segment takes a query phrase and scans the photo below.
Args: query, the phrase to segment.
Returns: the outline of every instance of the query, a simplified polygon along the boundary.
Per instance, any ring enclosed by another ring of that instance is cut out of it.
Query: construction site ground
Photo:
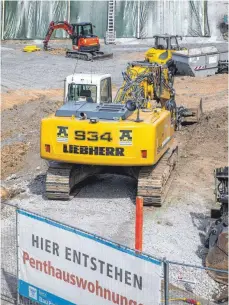
[[[1,159],[2,199],[15,205],[102,236],[129,247],[134,247],[136,182],[130,178],[111,175],[97,176],[82,184],[80,192],[70,201],[49,201],[45,199],[44,192],[45,173],[47,168],[46,162],[39,157],[39,131],[41,118],[53,113],[63,102],[63,79],[74,72],[111,73],[114,93],[122,82],[121,72],[125,70],[127,62],[134,60],[143,60],[145,51],[148,47],[113,47],[114,59],[98,62],[86,62],[65,58],[61,48],[57,51],[26,53],[22,52],[23,44],[10,43],[4,42],[2,46],[2,65],[1,142]],[[216,167],[227,165],[228,141],[228,76],[224,74],[203,78],[194,78],[186,76],[176,77],[174,86],[177,94],[177,103],[193,107],[202,97],[204,114],[199,124],[184,127],[176,135],[179,145],[179,162],[164,205],[160,208],[144,207],[144,228],[143,251],[156,257],[202,266],[207,251],[203,244],[205,234],[210,218],[210,208],[214,206],[214,181],[213,172]],[[198,285],[193,285],[192,289],[195,294],[204,298],[210,293],[214,294],[220,286],[203,271],[202,280]],[[2,230],[5,235],[13,218],[6,206],[2,205]],[[184,275],[191,281],[197,277],[196,269],[188,270]],[[171,284],[176,284],[176,278],[171,278]]]

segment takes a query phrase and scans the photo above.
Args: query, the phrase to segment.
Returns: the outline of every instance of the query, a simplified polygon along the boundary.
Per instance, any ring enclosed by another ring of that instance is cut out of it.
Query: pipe
[[[138,196],[137,198],[136,196],[136,210],[135,227],[135,250],[141,252],[142,252],[142,243],[143,237],[142,239],[143,233],[143,197]]]
[[[163,263],[164,281],[164,294],[165,300],[163,301],[165,305],[169,305],[169,264],[164,257]]]
[[[137,15],[137,39],[140,39],[140,0],[138,0]]]
[[[87,115],[84,113],[82,111],[79,115],[80,119],[82,120],[86,120],[87,119]]]
[[[2,0],[2,21],[1,28],[2,30],[1,35],[1,39],[4,40],[4,27],[5,23],[4,25],[5,21],[5,13],[4,15],[5,11],[5,0]]]
[[[183,301],[189,304],[196,305],[200,305],[202,304],[198,301],[194,299],[182,298],[172,298],[168,299],[169,303],[171,301]],[[161,302],[165,302],[167,300],[161,300]]]
[[[68,13],[67,11],[68,16],[67,19],[70,24],[70,0],[68,0]]]
[[[204,1],[203,6],[203,36],[205,36],[205,21],[206,15],[205,17],[206,8],[205,10],[207,3],[208,2]]]

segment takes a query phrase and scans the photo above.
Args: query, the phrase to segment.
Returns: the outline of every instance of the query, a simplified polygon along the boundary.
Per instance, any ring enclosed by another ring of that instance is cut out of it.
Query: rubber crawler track
[[[171,175],[177,162],[178,152],[178,148],[175,144],[174,147],[168,150],[158,162],[156,166],[148,167],[142,167],[139,173],[137,195],[143,197],[144,201],[144,205],[149,206],[155,206],[160,207],[162,204],[165,198],[171,182],[172,182]]]
[[[71,199],[70,193],[74,186],[75,186],[82,181],[88,177],[99,173],[100,169],[95,166],[79,165],[67,164],[63,163],[51,162],[48,169],[46,176],[46,196],[48,199],[67,200]]]
[[[178,149],[176,145],[167,151],[155,166],[143,167],[140,170],[139,175],[129,174],[132,176],[138,178],[138,184],[137,195],[144,197],[144,205],[151,206],[161,206],[165,198],[171,182],[171,174],[177,162],[177,153]],[[88,177],[98,174],[102,171],[102,167],[85,165],[77,165],[53,162],[51,162],[46,175],[46,196],[48,199],[71,200],[71,190],[79,183]]]

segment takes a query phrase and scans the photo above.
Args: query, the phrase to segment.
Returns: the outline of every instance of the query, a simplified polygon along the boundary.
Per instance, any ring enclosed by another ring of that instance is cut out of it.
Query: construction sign
[[[19,281],[18,286],[18,291],[20,295],[32,300],[41,304],[52,305],[56,304],[71,305],[75,304],[80,305],[109,305],[113,304],[126,305],[157,305],[160,303],[161,289],[161,262],[143,254],[136,254],[134,250],[119,245],[96,236],[74,228],[34,214],[22,210],[18,210],[18,254],[19,272],[18,277]]]

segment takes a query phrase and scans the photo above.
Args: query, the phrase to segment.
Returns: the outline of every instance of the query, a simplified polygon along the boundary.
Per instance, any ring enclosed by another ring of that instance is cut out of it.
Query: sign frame
[[[128,247],[119,244],[99,236],[95,234],[90,233],[66,224],[53,220],[47,217],[41,216],[35,213],[30,212],[23,209],[17,209],[17,237],[18,246],[17,244],[18,254],[17,252],[18,268],[17,272],[18,274],[18,294],[18,299],[20,295],[31,300],[41,304],[52,305],[75,305],[77,304],[62,298],[54,294],[49,291],[44,290],[44,288],[35,286],[31,283],[27,283],[21,279],[20,266],[22,258],[20,252],[20,232],[19,228],[20,224],[20,215],[27,217],[36,221],[42,222],[57,228],[70,232],[87,239],[95,241],[110,248],[117,250],[120,252],[125,253],[136,258],[153,264],[160,267],[160,276],[158,277],[159,283],[159,287],[161,287],[161,279],[163,267],[163,260],[141,252],[141,253]],[[154,304],[160,304],[160,297],[161,291],[159,288],[158,295],[159,295],[158,300],[154,300]],[[45,295],[43,301],[40,301],[40,295]],[[113,304],[109,300],[106,304]],[[39,294],[39,298],[38,300],[37,293]],[[154,293],[152,287],[152,294]]]

